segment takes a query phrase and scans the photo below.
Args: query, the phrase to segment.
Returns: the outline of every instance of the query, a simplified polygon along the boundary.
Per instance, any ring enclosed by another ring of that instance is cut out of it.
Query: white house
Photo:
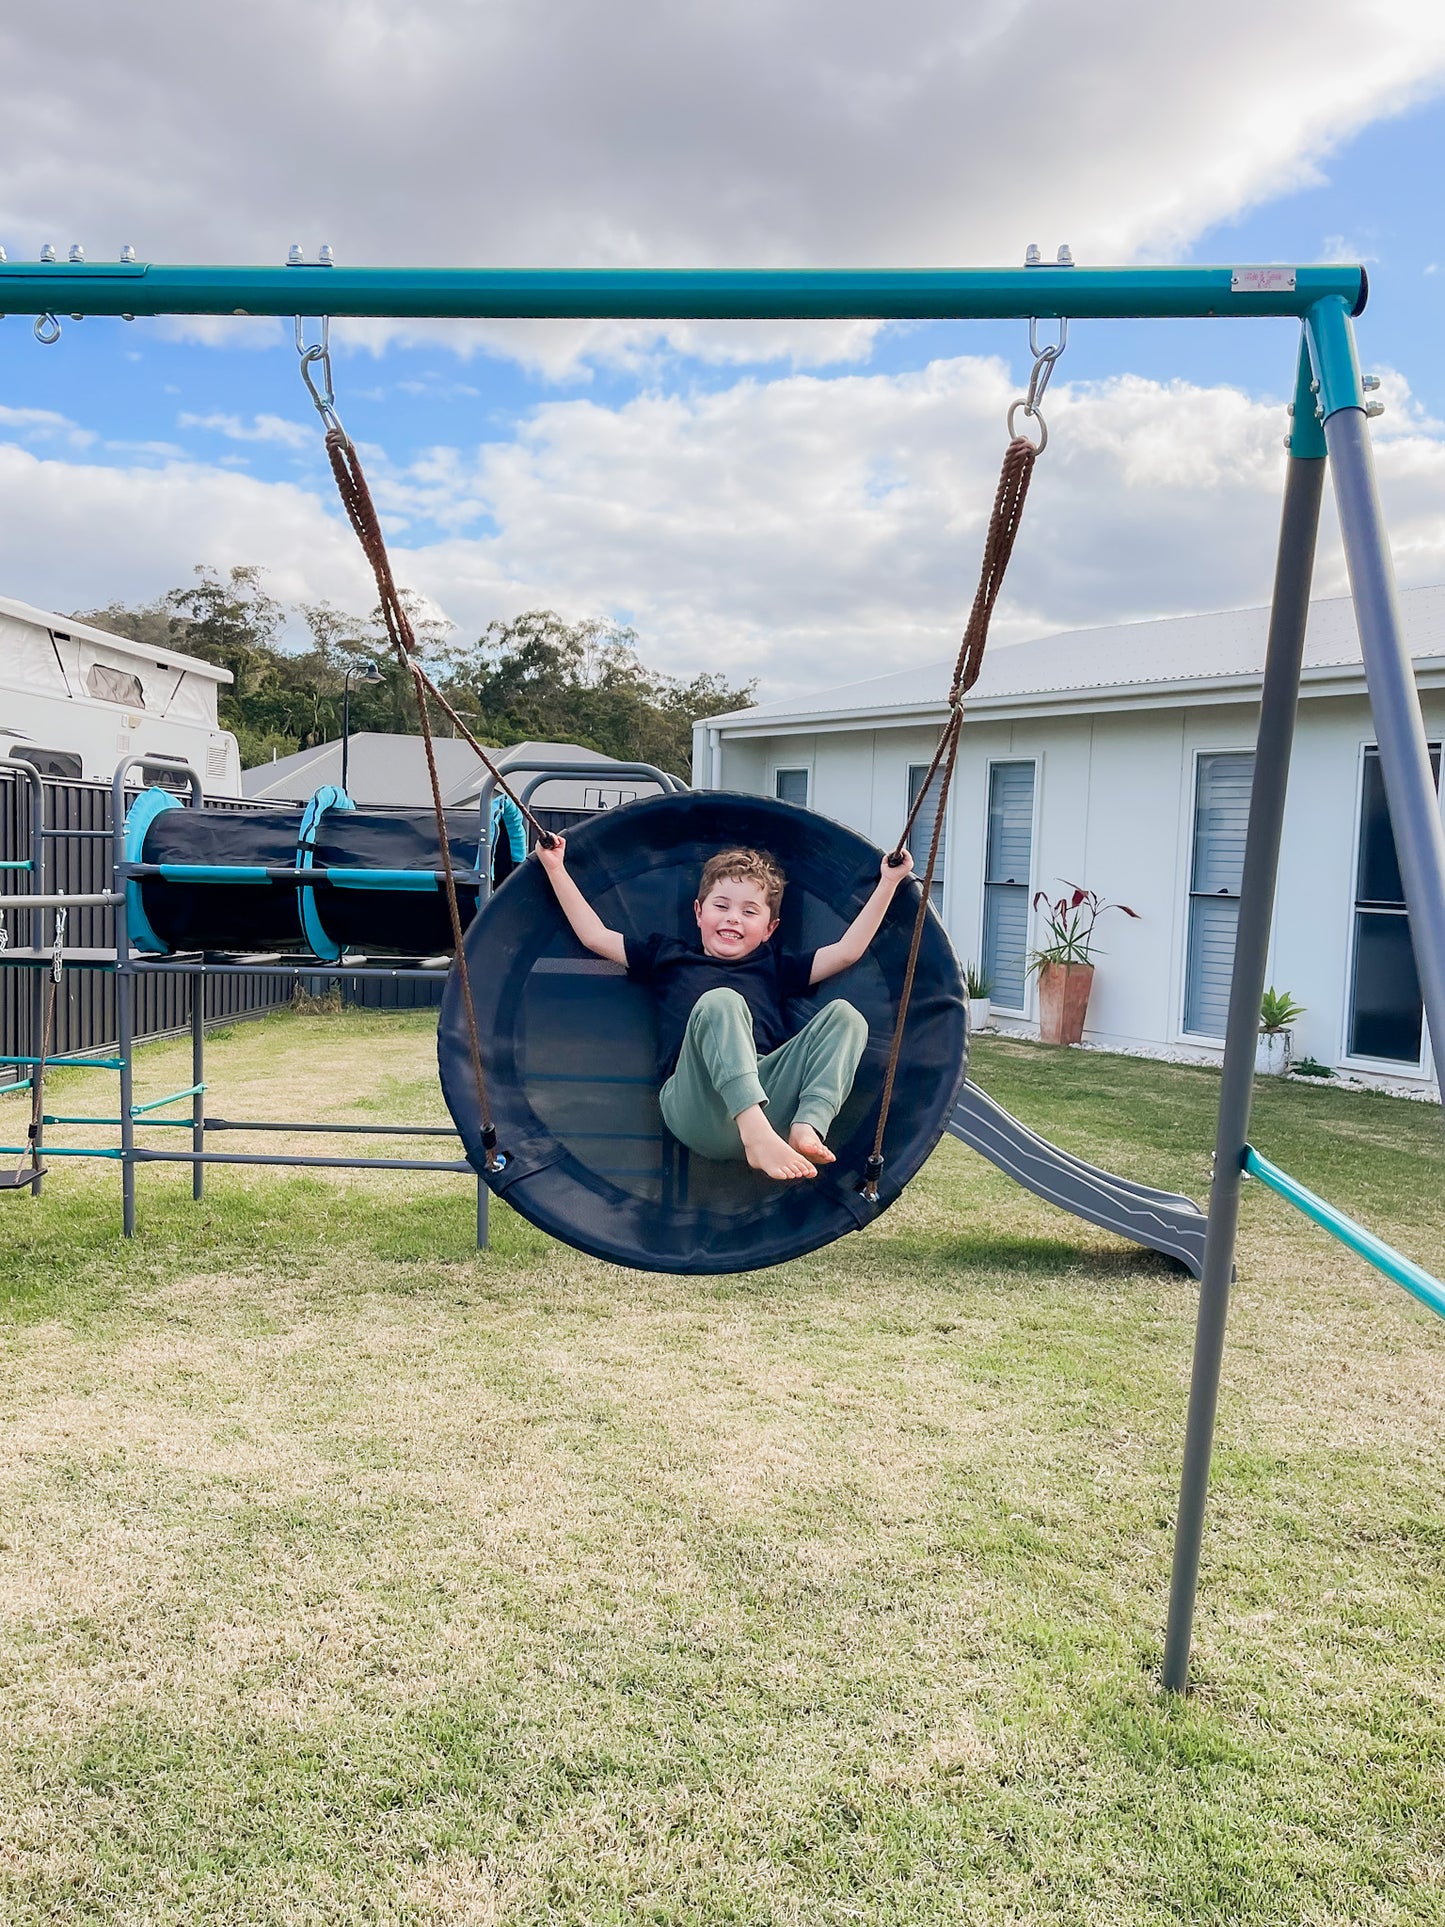
[[[15,748],[50,776],[108,781],[121,757],[131,752],[185,758],[199,774],[209,795],[236,796],[240,791],[240,765],[236,738],[218,725],[218,690],[232,680],[231,672],[194,657],[140,643],[8,598],[0,598],[0,755]]]
[[[1220,1055],[1269,611],[1254,609],[1072,632],[991,650],[967,704],[935,901],[961,958],[983,966],[1003,1025],[1025,1031],[1036,1022],[1036,989],[1026,963],[1041,933],[1032,895],[1078,883],[1134,907],[1142,919],[1105,918],[1086,1039],[1106,1046]],[[1306,1006],[1295,1032],[1295,1055],[1421,1090],[1435,1087],[1351,605],[1341,599],[1316,602],[1310,612],[1268,981]],[[694,731],[694,782],[802,802],[886,845],[895,840],[937,742],[953,665],[951,661],[712,718]],[[1445,723],[1445,586],[1403,591],[1399,602],[1437,772]],[[926,850],[932,817],[926,802],[913,841]]]

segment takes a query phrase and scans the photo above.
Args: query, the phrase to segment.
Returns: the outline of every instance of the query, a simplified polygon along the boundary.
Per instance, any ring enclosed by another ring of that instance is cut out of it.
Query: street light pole
[[[350,719],[350,699],[352,678],[356,677],[361,682],[368,685],[380,684],[383,679],[375,662],[368,660],[350,667],[345,671],[343,689],[342,747],[341,768],[341,790],[348,791]]]

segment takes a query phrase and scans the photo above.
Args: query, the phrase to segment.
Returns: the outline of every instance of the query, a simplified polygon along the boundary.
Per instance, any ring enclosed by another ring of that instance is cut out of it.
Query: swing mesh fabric
[[[877,1204],[860,1196],[916,908],[917,884],[903,886],[865,959],[790,1008],[796,1026],[833,997],[845,997],[867,1017],[871,1038],[850,1099],[828,1137],[838,1159],[814,1180],[780,1186],[746,1167],[693,1157],[664,1130],[659,1113],[652,999],[617,967],[586,953],[570,933],[539,863],[527,862],[485,904],[464,939],[502,1168],[486,1174],[480,1110],[457,972],[447,981],[437,1049],[443,1092],[470,1159],[496,1192],[539,1228],[594,1256],[644,1270],[716,1274],[761,1268],[806,1253],[868,1223],[893,1202],[939,1141],[964,1079],[967,1047],[964,999],[957,960],[937,918],[927,919],[904,1043]],[[723,848],[754,847],[773,853],[788,876],[776,942],[791,950],[815,948],[839,938],[876,883],[881,854],[854,832],[798,807],[752,796],[693,791],[638,802],[595,816],[568,835],[568,869],[607,925],[639,939],[653,931],[695,936],[693,904],[704,861]]]

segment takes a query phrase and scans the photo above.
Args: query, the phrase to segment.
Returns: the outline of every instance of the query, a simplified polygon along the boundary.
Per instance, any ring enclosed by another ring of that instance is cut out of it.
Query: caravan
[[[233,680],[229,671],[189,656],[145,645],[0,596],[0,757],[13,750],[53,777],[108,781],[119,759],[129,754],[183,757],[201,776],[207,795],[240,795],[240,764],[236,737],[218,726],[218,687]]]

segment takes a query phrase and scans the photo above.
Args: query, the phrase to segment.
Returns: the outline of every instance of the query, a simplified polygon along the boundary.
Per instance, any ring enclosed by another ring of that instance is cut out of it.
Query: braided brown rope
[[[936,775],[942,772],[932,834],[895,1022],[872,1149],[865,1168],[864,1195],[875,1203],[884,1160],[883,1147],[901,1056],[902,1046],[961,735],[964,695],[979,678],[992,616],[1015,543],[1038,449],[1036,444],[1017,436],[1007,446],[986,537],[979,583],[961,643],[949,696],[949,711],[940,739],[889,861],[899,862]]]
[[[413,679],[441,854],[444,888],[467,1027],[469,1050],[482,1126],[482,1143],[488,1171],[497,1169],[497,1135],[491,1116],[479,1034],[464,945],[460,909],[429,713],[430,681],[417,660],[414,630],[396,585],[379,520],[355,447],[339,426],[327,432],[326,445],[341,499],[375,576],[383,621],[398,658]],[[473,744],[505,793],[512,795],[493,764],[473,739]]]

